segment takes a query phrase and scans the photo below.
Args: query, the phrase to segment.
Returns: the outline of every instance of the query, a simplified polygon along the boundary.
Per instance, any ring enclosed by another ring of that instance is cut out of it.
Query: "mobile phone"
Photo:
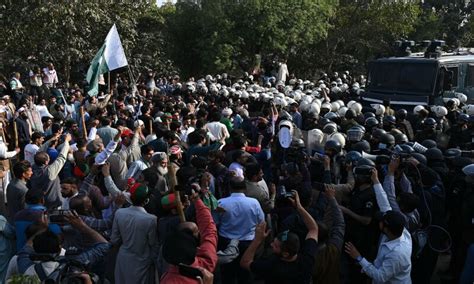
[[[204,278],[203,277],[202,272],[198,269],[188,265],[181,263],[178,265],[179,271],[179,273],[184,276],[187,277],[194,279],[195,279],[198,277]]]
[[[317,159],[318,160],[323,160],[325,156],[325,155],[318,152],[316,152],[313,154],[313,158]]]
[[[285,198],[293,198],[294,196],[293,192],[289,192],[285,193]]]
[[[72,213],[71,212],[70,210],[53,210],[49,212],[49,220],[51,223],[63,225],[68,223],[67,218],[68,215]]]

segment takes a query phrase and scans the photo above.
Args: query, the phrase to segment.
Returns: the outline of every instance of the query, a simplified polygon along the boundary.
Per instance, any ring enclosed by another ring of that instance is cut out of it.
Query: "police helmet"
[[[427,164],[427,160],[425,156],[423,154],[415,152],[416,153],[412,153],[411,156],[417,160],[420,164],[425,165]]]
[[[292,144],[291,142],[291,147],[298,148],[304,148],[305,146],[304,140],[302,139],[293,139]]]
[[[348,119],[353,119],[357,117],[355,116],[357,116],[355,111],[352,109],[348,109],[345,113],[345,118]]]
[[[386,145],[390,147],[391,146],[395,145],[395,140],[394,136],[389,133],[384,133],[386,134],[382,134],[379,139],[379,142]]]
[[[386,134],[386,131],[382,129],[375,129],[372,134],[372,136],[376,139],[380,140],[380,139],[382,135]]]
[[[441,150],[437,148],[429,148],[424,154],[428,161],[428,162],[437,161],[442,161],[445,159]]]
[[[360,152],[356,151],[350,151],[346,154],[345,159],[345,161],[349,163],[355,164],[362,158],[362,154]]]
[[[364,152],[368,153],[371,151],[371,147],[369,142],[365,140],[362,140],[352,145],[351,148],[353,150],[361,153]]]
[[[322,129],[324,133],[329,134],[335,133],[337,130],[337,125],[333,122],[331,122],[324,125],[323,129]]]
[[[458,120],[462,122],[469,122],[469,120],[470,116],[468,114],[462,113],[458,116]]]
[[[379,121],[374,117],[370,117],[365,120],[365,126],[370,129],[371,128],[372,128],[379,125]]]
[[[435,119],[433,118],[428,118],[423,121],[423,125],[431,127],[435,128],[433,127],[435,127],[437,123]]]
[[[408,115],[408,113],[406,109],[400,109],[396,112],[395,116],[397,119],[402,120],[406,119]]]
[[[415,152],[415,151],[411,146],[405,144],[397,146],[400,148],[401,152],[402,153],[407,154],[411,154]]]
[[[420,144],[428,149],[433,148],[437,147],[437,145],[436,141],[435,141],[431,139],[427,139],[425,140]]]
[[[344,148],[346,143],[346,139],[344,135],[340,133],[336,132],[329,135],[329,140],[334,140],[338,141],[342,148]]]
[[[444,154],[445,157],[450,159],[453,158],[460,157],[462,155],[462,151],[460,149],[456,148],[449,148],[451,149],[447,149]]]
[[[353,142],[357,142],[361,140],[363,137],[365,133],[365,129],[362,128],[357,126],[352,126],[347,132],[347,134],[349,141]]]
[[[334,112],[329,112],[325,114],[324,117],[325,118],[330,119],[328,120],[334,121],[339,118],[337,114]]]
[[[319,123],[321,126],[322,127],[323,127],[327,124],[331,122],[329,119],[323,117],[319,119]]]
[[[371,160],[367,158],[362,158],[358,160],[357,163],[356,167],[369,166],[374,168],[376,166],[374,161]]]
[[[403,144],[409,142],[408,136],[403,133],[399,133],[399,134],[394,135],[396,145],[397,144]]]
[[[399,129],[395,128],[394,128],[390,130],[390,134],[392,134],[394,136],[398,135],[402,133]]]
[[[372,112],[366,112],[362,115],[364,116],[364,120],[366,120],[371,117],[374,118],[377,116]]]
[[[325,144],[325,149],[329,149],[335,151],[333,152],[337,153],[341,152],[342,148],[341,142],[340,144],[339,141],[335,140],[328,140]]]
[[[396,124],[396,120],[395,116],[390,115],[383,117],[383,123],[386,125],[394,125]]]

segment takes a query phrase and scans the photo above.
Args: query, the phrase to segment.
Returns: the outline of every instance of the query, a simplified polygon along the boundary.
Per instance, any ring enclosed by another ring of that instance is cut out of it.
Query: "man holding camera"
[[[94,241],[94,245],[89,249],[70,258],[76,261],[76,273],[65,275],[61,273],[66,271],[70,274],[70,270],[63,270],[62,264],[67,264],[69,259],[59,257],[62,249],[61,240],[58,235],[52,232],[48,229],[38,234],[33,238],[32,243],[28,243],[18,254],[18,269],[20,273],[27,275],[35,275],[42,281],[49,279],[54,281],[65,280],[63,277],[76,278],[86,280],[86,283],[92,283],[86,266],[93,265],[104,259],[110,248],[110,244],[100,234],[89,227],[74,213],[69,213],[66,217],[69,224],[75,229],[88,236]]]
[[[297,235],[287,230],[280,233],[273,241],[271,246],[274,256],[270,259],[266,260],[260,259],[254,260],[255,255],[257,250],[270,233],[265,222],[261,223],[256,227],[254,239],[242,257],[240,263],[241,267],[263,277],[266,283],[299,283],[304,284],[311,283],[311,278],[318,248],[318,226],[316,222],[300,203],[298,192],[295,189],[289,199],[300,215],[308,231],[302,249],[300,249],[300,241]]]
[[[375,214],[380,210],[377,202],[375,188],[383,191],[382,187],[378,178],[378,174],[374,163],[368,159],[362,158],[357,163],[354,169],[355,183],[355,187],[350,193],[350,200],[348,206],[339,206],[346,217],[346,240],[355,243],[356,247],[360,248],[361,252],[369,258],[374,257],[376,252],[376,246],[379,234],[378,228],[373,221]],[[358,283],[366,280],[366,277],[360,273],[360,268],[351,264],[353,262],[347,262],[349,277]]]

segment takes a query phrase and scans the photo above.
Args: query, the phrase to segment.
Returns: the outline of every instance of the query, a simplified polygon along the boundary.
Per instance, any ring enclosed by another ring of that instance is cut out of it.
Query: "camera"
[[[289,149],[288,147],[287,157],[287,161],[296,163],[300,163],[305,161],[306,159],[307,161],[307,153],[306,153],[304,148],[296,147],[290,147]]]
[[[280,168],[281,170],[286,172],[290,175],[293,175],[298,173],[299,172],[299,168],[297,164],[294,162],[288,162],[290,163],[285,163],[280,166]]]
[[[277,185],[277,190],[278,198],[282,198],[285,199],[289,198],[293,198],[294,196],[293,192],[288,192],[286,191],[286,187],[283,185],[279,185],[278,187]]]
[[[392,159],[400,159],[400,164],[399,168],[402,169],[406,169],[409,164],[407,163],[407,159],[411,157],[411,149],[406,147],[405,148],[399,145],[397,145],[394,147],[394,151],[392,153]]]
[[[198,277],[202,278],[203,277],[202,272],[198,269],[191,266],[180,263],[178,266],[179,270],[179,273],[184,276],[190,278],[195,279]]]
[[[96,275],[92,273],[88,272],[87,266],[73,259],[64,258],[60,258],[55,261],[60,263],[58,267],[45,279],[43,283],[72,283],[70,284],[79,283],[83,283],[83,278],[79,275],[86,273],[90,276],[92,283],[100,283],[100,278]]]
[[[354,170],[354,174],[358,176],[371,176],[374,168],[370,166],[361,166],[359,167],[355,167]]]
[[[323,161],[325,156],[326,155],[316,152],[315,152],[313,156],[313,158],[319,161]]]

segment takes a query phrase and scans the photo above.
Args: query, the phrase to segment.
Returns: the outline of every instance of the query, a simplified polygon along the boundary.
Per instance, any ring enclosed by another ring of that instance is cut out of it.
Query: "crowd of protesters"
[[[222,74],[182,80],[179,76],[156,78],[153,71],[141,76],[136,84],[126,76],[117,76],[109,87],[101,76],[99,96],[88,96],[84,86],[62,87],[53,64],[33,69],[24,80],[19,72],[0,83],[0,214],[0,283],[21,283],[50,280],[54,283],[269,283],[429,283],[432,277],[453,283],[474,283],[474,105],[466,105],[466,95],[457,94],[443,106],[417,106],[411,109],[393,108],[389,102],[363,106],[358,99],[366,84],[365,77],[352,78],[350,72],[323,74],[317,81],[304,81],[289,73],[283,61],[278,72],[257,77],[247,74],[237,77]],[[435,273],[439,256],[450,256],[449,268]]]

